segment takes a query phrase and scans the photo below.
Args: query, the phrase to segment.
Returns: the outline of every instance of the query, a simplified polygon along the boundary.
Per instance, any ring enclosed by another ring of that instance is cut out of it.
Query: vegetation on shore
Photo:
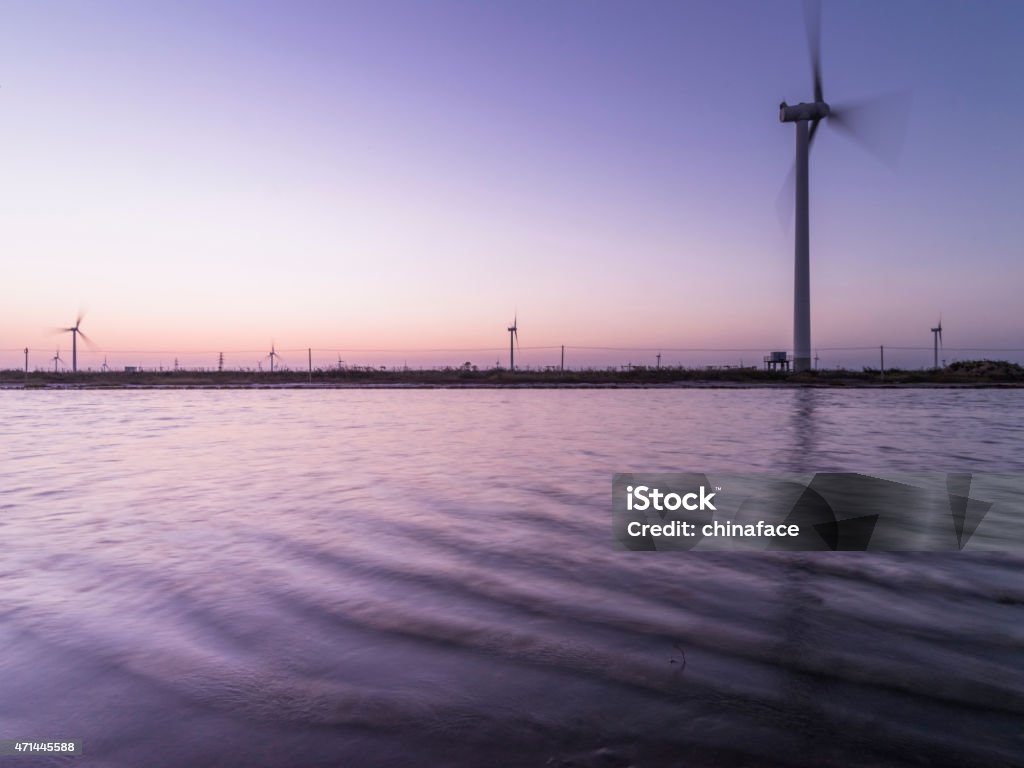
[[[909,370],[887,369],[883,377],[877,369],[811,371],[798,374],[774,372],[753,368],[697,368],[632,366],[626,369],[520,370],[513,372],[500,368],[478,370],[468,364],[462,367],[422,370],[417,369],[339,368],[266,372],[226,370],[222,371],[180,369],[175,371],[89,372],[0,371],[0,385],[35,388],[50,387],[90,388],[304,386],[349,387],[370,386],[469,387],[676,386],[695,385],[716,386],[870,386],[927,385],[965,386],[992,385],[1024,386],[1024,368],[1014,363],[985,360],[958,362],[939,370]]]

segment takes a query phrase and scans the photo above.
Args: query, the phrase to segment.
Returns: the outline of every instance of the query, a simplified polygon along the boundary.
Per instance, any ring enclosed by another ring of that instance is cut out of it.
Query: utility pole
[[[560,371],[564,371],[565,348],[564,344],[561,347],[561,356]]]
[[[29,349],[26,347],[24,350],[24,355],[25,359],[24,368],[25,379],[27,382],[28,375],[29,365],[28,361]]]
[[[884,381],[885,366],[884,365],[884,344],[880,348],[880,367],[881,381],[885,382]]]
[[[312,381],[312,369],[311,352],[311,348],[308,348],[308,360],[309,380],[310,384]]]

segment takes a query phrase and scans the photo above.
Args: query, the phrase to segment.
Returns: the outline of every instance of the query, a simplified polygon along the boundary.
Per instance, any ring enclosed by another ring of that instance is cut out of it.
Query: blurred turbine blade
[[[820,54],[821,22],[821,5],[820,0],[804,0],[804,17],[811,60],[814,84],[814,97],[816,102],[824,102],[821,73]]]
[[[814,139],[814,138],[819,126],[821,119],[816,117],[812,122],[808,138],[808,149],[809,151]]]
[[[94,342],[83,331],[79,330],[77,332],[79,336],[86,344],[91,350],[96,350],[96,346]]]
[[[831,126],[837,129],[893,170],[898,164],[906,136],[910,110],[911,96],[909,91],[898,91],[855,102],[842,103],[831,108],[828,119]]]
[[[796,179],[796,165],[795,160],[790,168],[781,188],[776,200],[776,210],[780,223],[784,230],[787,230],[793,217],[795,209]],[[812,121],[808,137],[808,151],[809,151],[819,126],[821,119],[819,118]]]

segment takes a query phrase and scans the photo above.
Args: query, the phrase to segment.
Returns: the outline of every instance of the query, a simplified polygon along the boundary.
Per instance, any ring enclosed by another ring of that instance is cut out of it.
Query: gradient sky
[[[778,122],[778,102],[810,100],[812,80],[799,2],[134,2],[4,2],[0,39],[0,366],[20,366],[25,345],[41,367],[59,345],[66,360],[71,340],[46,332],[88,309],[83,325],[100,351],[80,356],[80,365],[173,360],[214,364],[208,351],[226,350],[230,365],[252,365],[267,349],[319,349],[317,362],[341,356],[351,363],[493,363],[507,343],[506,325],[518,311],[523,364],[555,364],[559,352],[532,347],[631,347],[636,352],[572,349],[569,363],[652,362],[654,348],[729,348],[759,352],[666,353],[663,362],[747,363],[792,344],[792,230],[780,223],[775,201],[794,156],[794,129]],[[968,352],[964,348],[1024,348],[1024,45],[1024,3],[924,1],[824,3],[822,18],[824,97],[834,104],[898,90],[910,92],[910,111],[890,116],[903,148],[893,169],[825,125],[811,157],[812,344],[824,365],[873,363],[875,353],[832,350],[852,346],[930,347],[932,326],[941,312],[948,358],[1024,358],[1024,352]],[[931,352],[893,350],[891,362],[916,367],[930,362]]]

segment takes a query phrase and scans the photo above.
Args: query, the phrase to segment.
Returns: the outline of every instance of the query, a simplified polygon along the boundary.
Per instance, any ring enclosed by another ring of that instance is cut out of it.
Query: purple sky
[[[778,123],[777,104],[811,99],[811,76],[799,2],[379,2],[7,3],[0,31],[0,242],[5,299],[0,304],[0,366],[20,366],[25,345],[39,367],[71,341],[45,332],[89,308],[84,325],[98,351],[80,354],[80,364],[173,361],[212,365],[211,351],[226,350],[230,365],[252,365],[268,349],[318,349],[318,361],[493,364],[507,344],[506,325],[518,311],[524,365],[557,363],[557,345],[570,345],[573,365],[653,361],[653,349],[716,348],[748,352],[664,353],[663,362],[749,364],[771,349],[789,349],[792,335],[792,230],[779,223],[775,202],[794,154],[794,127]],[[998,357],[1024,361],[1024,352],[980,352],[982,348],[1024,348],[1024,141],[1024,4],[930,2],[824,3],[822,40],[825,98],[834,104],[898,90],[912,94],[909,112],[890,115],[892,141],[904,137],[896,168],[886,167],[826,124],[819,133],[811,157],[812,342],[824,366],[872,364],[877,353],[838,347],[931,347],[930,328],[942,314],[947,359]],[[892,364],[930,365],[931,351],[892,350]]]

